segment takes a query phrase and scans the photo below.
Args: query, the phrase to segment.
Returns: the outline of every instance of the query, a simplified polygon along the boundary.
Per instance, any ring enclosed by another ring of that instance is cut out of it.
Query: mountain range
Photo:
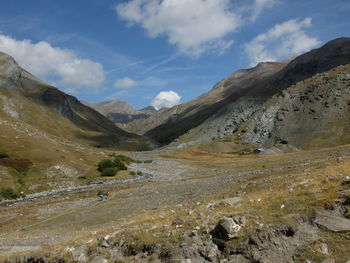
[[[279,62],[263,62],[252,68],[237,71],[218,83],[208,92],[189,102],[159,112],[146,119],[136,120],[127,124],[125,128],[130,132],[145,135],[153,138],[162,144],[168,144],[176,140],[183,146],[190,146],[231,135],[238,131],[240,127],[246,125],[251,128],[255,125],[253,119],[258,120],[265,106],[276,103],[275,95],[289,93],[288,88],[296,86],[306,90],[305,83],[312,82],[319,83],[308,92],[311,97],[321,89],[325,91],[336,89],[335,85],[326,87],[326,78],[322,74],[330,74],[341,95],[337,99],[342,101],[342,105],[347,103],[348,98],[346,88],[348,69],[347,67],[336,68],[350,63],[350,38],[340,38],[329,42],[323,46],[299,56],[289,61]],[[241,138],[248,142],[253,142],[261,146],[271,146],[280,140],[277,131],[284,130],[283,139],[288,140],[293,134],[299,132],[290,126],[295,122],[295,118],[307,119],[308,112],[300,111],[298,115],[294,115],[280,124],[271,131],[270,138],[274,137],[275,139],[267,140],[255,139],[255,134],[248,132]],[[320,131],[313,128],[309,122],[303,122],[299,128],[309,132],[309,136],[319,135]],[[306,105],[316,112],[325,110],[317,107],[313,109],[313,102],[306,100],[294,101],[295,107],[301,107],[301,104]],[[334,78],[341,78],[331,74],[332,70],[340,70],[340,74],[344,73],[345,79],[338,83]],[[334,116],[327,120],[330,116],[319,116],[320,121],[328,123],[338,117]],[[277,112],[283,105],[275,105]],[[319,99],[324,103],[327,98],[325,96]],[[299,143],[300,148],[308,145]],[[340,112],[346,108],[338,108]],[[331,107],[325,109],[331,110]]]
[[[0,151],[19,159],[28,158],[34,166],[29,172],[33,184],[53,181],[47,175],[48,171],[57,171],[57,184],[62,185],[65,181],[55,167],[73,170],[91,177],[96,176],[96,156],[100,155],[99,148],[121,151],[140,150],[149,150],[166,145],[171,148],[179,149],[197,146],[206,151],[243,153],[256,151],[267,154],[342,145],[350,143],[350,45],[350,38],[341,38],[328,42],[323,46],[299,56],[290,61],[261,63],[252,68],[239,70],[218,83],[208,92],[189,102],[158,111],[151,107],[140,110],[136,110],[128,103],[117,100],[93,104],[83,102],[38,79],[16,63],[13,58],[4,53],[0,53]],[[10,185],[16,184],[9,170],[0,166],[0,179]]]

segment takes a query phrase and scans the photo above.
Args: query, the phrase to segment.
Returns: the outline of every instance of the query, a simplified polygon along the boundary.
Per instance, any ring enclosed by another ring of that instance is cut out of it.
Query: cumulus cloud
[[[231,46],[232,40],[227,41],[223,38],[231,32],[235,31],[241,24],[240,16],[232,11],[231,7],[230,0],[135,0],[127,1],[129,2],[117,4],[115,8],[117,14],[131,25],[137,24],[142,26],[147,32],[150,37],[154,37],[165,36],[170,44],[176,45],[181,53],[197,56],[206,51],[215,49],[221,52]]]
[[[250,60],[251,66],[253,66],[260,62],[269,61],[277,61],[308,51],[316,46],[320,44],[320,42],[317,38],[307,35],[304,29],[310,27],[312,23],[312,18],[306,18],[300,21],[296,19],[293,19],[280,24],[278,24],[265,33],[260,34],[251,41],[245,45],[245,50]]]
[[[123,77],[125,78],[119,79],[116,81],[115,80],[114,86],[117,88],[121,88],[121,89],[134,87],[135,86],[137,85],[137,82],[134,80],[128,77]]]
[[[151,105],[152,106],[156,109],[159,110],[162,108],[169,108],[174,106],[180,103],[181,97],[176,92],[172,91],[163,91],[159,93],[152,102]]]
[[[17,62],[28,71],[40,78],[56,79],[54,81],[59,85],[65,86],[65,88],[71,92],[75,92],[80,88],[85,87],[89,88],[93,91],[98,91],[105,79],[105,72],[101,64],[87,59],[80,58],[71,50],[52,47],[48,42],[42,41],[37,43],[33,43],[29,40],[17,40],[5,35],[0,35],[0,50],[14,57]]]

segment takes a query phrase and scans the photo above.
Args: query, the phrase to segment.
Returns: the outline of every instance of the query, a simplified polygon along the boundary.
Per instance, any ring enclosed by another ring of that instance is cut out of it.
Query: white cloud
[[[158,110],[162,108],[169,108],[174,106],[180,103],[181,97],[176,92],[172,91],[163,91],[159,93],[152,102],[151,105],[152,106],[156,109]]]
[[[268,31],[257,36],[250,42],[245,45],[245,50],[249,58],[251,63],[250,65],[253,66],[260,62],[269,61],[276,61],[288,58],[289,57],[300,54],[309,50],[320,44],[320,41],[316,38],[307,35],[304,29],[310,27],[312,23],[312,18],[306,18],[301,21],[294,19],[276,25]]]
[[[123,77],[125,78],[119,79],[116,81],[115,80],[114,86],[117,88],[121,88],[121,89],[125,88],[129,88],[133,87],[137,85],[137,82],[134,80],[128,77]]]
[[[252,13],[251,20],[254,21],[255,21],[262,12],[265,9],[273,7],[278,1],[279,0],[255,0],[254,4],[252,6]]]
[[[116,5],[115,10],[120,17],[130,23],[130,25],[137,24],[141,25],[147,32],[150,37],[166,36],[169,43],[177,46],[180,52],[192,55],[197,56],[208,50],[217,50],[222,51],[230,47],[233,41],[225,41],[224,37],[235,30],[241,25],[240,16],[233,12],[231,8],[230,0],[134,0],[130,1]]]
[[[29,40],[24,40],[20,41],[4,35],[0,35],[0,50],[14,57],[17,62],[28,71],[40,78],[55,78],[54,82],[65,87],[65,88],[71,92],[76,92],[80,88],[85,87],[89,88],[93,91],[97,92],[100,88],[105,79],[105,72],[101,64],[87,59],[80,58],[71,50],[52,47],[48,42],[42,41],[37,43],[33,43]]]

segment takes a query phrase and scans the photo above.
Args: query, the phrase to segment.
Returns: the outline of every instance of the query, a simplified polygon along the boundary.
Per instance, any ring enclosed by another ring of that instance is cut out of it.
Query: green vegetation
[[[9,155],[3,152],[0,152],[0,158],[8,158],[9,156]]]
[[[119,170],[118,168],[112,167],[107,167],[109,168],[105,168],[101,173],[101,176],[115,176]]]
[[[128,164],[136,162],[139,162],[127,156],[121,155],[117,155],[116,157],[115,155],[115,160],[118,160],[128,165]]]
[[[98,165],[98,171],[102,172],[101,173],[101,176],[113,176],[119,171],[123,170],[127,170],[127,168],[126,164],[128,164],[132,162],[136,162],[134,160],[128,157],[121,155],[117,155],[114,160],[109,159],[105,159],[99,162]]]
[[[134,176],[135,174],[136,176],[136,172],[134,171],[130,171],[129,174]]]
[[[4,199],[15,199],[20,197],[20,194],[15,190],[9,187],[4,187],[0,189],[0,196]]]

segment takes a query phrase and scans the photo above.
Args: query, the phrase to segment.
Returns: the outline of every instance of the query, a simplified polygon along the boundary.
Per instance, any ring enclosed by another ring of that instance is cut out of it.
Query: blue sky
[[[0,50],[10,54],[25,68],[41,79],[82,100],[98,102],[117,98],[128,102],[139,109],[152,104],[158,108],[188,101],[210,90],[214,84],[238,69],[250,67],[261,61],[278,61],[307,51],[335,38],[345,36],[349,37],[350,19],[350,0],[168,0],[32,0],[0,1]]]

